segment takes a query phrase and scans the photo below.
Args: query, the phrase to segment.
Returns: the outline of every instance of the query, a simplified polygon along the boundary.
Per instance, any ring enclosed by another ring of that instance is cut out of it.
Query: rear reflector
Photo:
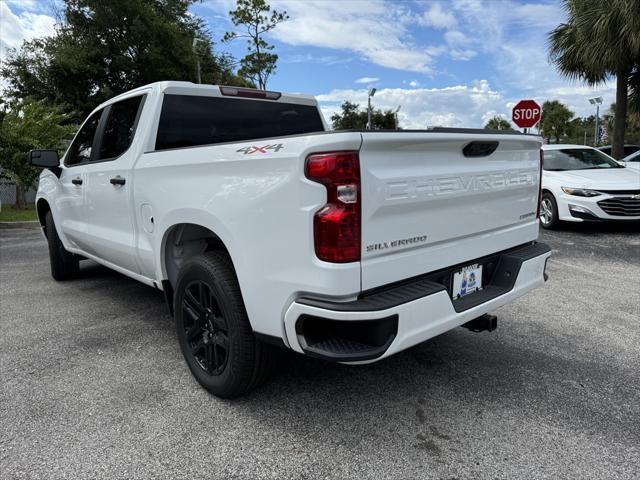
[[[279,92],[271,91],[267,91],[252,89],[220,86],[222,87],[219,87],[222,94],[226,96],[233,96],[249,98],[262,99],[277,100],[283,95]]]
[[[321,260],[334,263],[346,263],[360,260],[361,237],[360,175],[358,151],[344,151],[309,155],[305,165],[305,174],[309,179],[323,184],[327,191],[327,203],[314,215],[314,240],[316,256]]]

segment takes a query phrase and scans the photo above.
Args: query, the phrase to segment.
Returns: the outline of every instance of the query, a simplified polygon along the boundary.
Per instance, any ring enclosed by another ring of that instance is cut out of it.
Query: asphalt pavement
[[[37,230],[0,230],[0,478],[248,478],[290,479],[341,478],[533,479],[546,478],[637,479],[640,475],[640,233],[636,227],[575,227],[540,235],[554,250],[546,286],[497,311],[498,330],[476,334],[460,328],[376,364],[360,367],[330,364],[289,353],[284,358],[282,371],[271,383],[236,401],[219,400],[200,388],[188,372],[174,334],[172,321],[159,292],[88,261],[82,263],[81,279],[57,284],[50,276],[46,245]]]

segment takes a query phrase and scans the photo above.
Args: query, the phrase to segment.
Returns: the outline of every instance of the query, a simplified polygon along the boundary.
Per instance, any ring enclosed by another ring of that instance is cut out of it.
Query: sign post
[[[527,133],[527,129],[531,128],[539,122],[541,118],[541,107],[533,100],[521,100],[513,107],[512,114],[512,121],[519,127],[525,129],[524,133]]]

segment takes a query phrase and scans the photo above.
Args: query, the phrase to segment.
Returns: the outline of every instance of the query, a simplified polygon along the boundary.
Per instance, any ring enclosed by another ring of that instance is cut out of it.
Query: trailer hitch
[[[473,332],[494,331],[497,327],[497,316],[488,314],[483,315],[463,324],[462,327],[466,328]]]

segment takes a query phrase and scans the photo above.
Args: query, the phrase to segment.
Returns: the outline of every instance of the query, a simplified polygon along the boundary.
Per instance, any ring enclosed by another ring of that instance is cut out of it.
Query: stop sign
[[[512,120],[519,128],[530,128],[540,121],[541,115],[541,107],[533,100],[520,100],[514,107],[512,111]]]

